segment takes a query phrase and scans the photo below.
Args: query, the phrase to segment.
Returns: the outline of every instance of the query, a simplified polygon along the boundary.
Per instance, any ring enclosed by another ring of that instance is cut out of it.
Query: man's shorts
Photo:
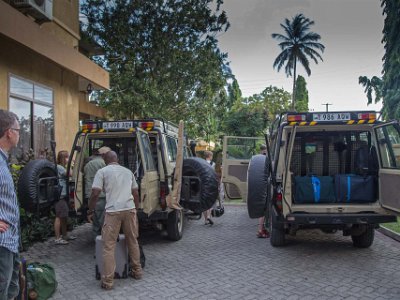
[[[63,218],[64,218],[68,217],[69,209],[68,205],[66,201],[67,200],[61,199],[55,204],[55,207],[56,217]]]

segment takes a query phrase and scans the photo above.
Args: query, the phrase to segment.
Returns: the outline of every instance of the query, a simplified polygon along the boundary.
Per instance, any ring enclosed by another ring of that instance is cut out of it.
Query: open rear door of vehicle
[[[83,179],[83,171],[84,159],[85,155],[83,153],[84,149],[84,145],[87,139],[87,134],[81,132],[76,135],[72,149],[70,155],[67,168],[67,173],[69,176],[69,181],[67,185],[67,196],[73,194],[73,200],[76,213],[82,206],[87,205],[84,200]]]
[[[376,136],[378,151],[378,157],[380,161],[379,182],[379,199],[382,206],[390,211],[400,215],[400,195],[399,191],[400,181],[400,127],[397,121],[395,121],[382,125],[378,125],[374,127]]]
[[[250,159],[254,155],[259,154],[260,145],[265,143],[265,139],[261,137],[245,137],[225,136],[223,141],[222,172],[222,182],[224,183],[225,191],[225,196],[229,199],[243,199],[243,201],[247,201],[247,171]]]
[[[142,165],[140,167],[141,169],[138,176],[141,176],[140,185],[140,192],[141,202],[140,207],[144,210],[142,211],[150,216],[159,206],[159,177],[154,160],[152,153],[150,141],[147,132],[139,128],[136,128],[137,134],[137,138],[140,150],[141,160]]]

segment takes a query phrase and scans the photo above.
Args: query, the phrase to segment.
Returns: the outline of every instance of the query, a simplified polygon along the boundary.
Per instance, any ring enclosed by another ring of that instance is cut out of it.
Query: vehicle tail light
[[[140,128],[142,128],[144,130],[148,131],[152,130],[154,126],[154,122],[140,122],[139,124]]]
[[[288,115],[288,117],[287,117],[289,122],[297,122],[306,121],[306,115],[304,114],[299,114],[297,115]]]
[[[283,197],[281,192],[277,192],[275,197],[276,205],[277,209],[280,211],[284,210],[283,209],[282,205],[282,201]]]
[[[358,113],[358,116],[357,116],[359,120],[375,120],[376,118],[376,113]]]
[[[163,211],[166,210],[167,206],[166,197],[166,186],[165,184],[161,184],[160,187],[160,204],[161,208]]]
[[[83,124],[81,128],[82,132],[83,131],[87,130],[88,131],[92,130],[97,129],[97,124],[95,123],[86,123],[88,124]]]

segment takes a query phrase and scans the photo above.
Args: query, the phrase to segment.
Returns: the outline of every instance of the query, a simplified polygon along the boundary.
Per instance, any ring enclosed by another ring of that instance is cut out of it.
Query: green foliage
[[[383,41],[385,50],[385,54],[383,58],[383,75],[382,96],[384,100],[384,112],[386,112],[389,119],[400,119],[400,32],[399,34],[400,22],[399,14],[400,6],[400,2],[391,0],[382,0],[383,13],[385,17],[383,32]]]
[[[239,85],[236,79],[234,79],[232,83],[228,85],[228,108],[231,108],[234,104],[238,104],[241,103],[242,99],[242,93],[240,89]]]
[[[305,78],[303,76],[299,75],[297,78],[296,84],[295,101],[295,110],[298,112],[306,112],[309,110],[308,105],[309,101],[308,94],[308,90],[307,90]]]
[[[115,119],[153,116],[160,117],[176,122],[182,119],[186,122],[187,130],[195,136],[203,135],[208,138],[217,134],[220,115],[220,109],[227,106],[225,102],[228,98],[224,96],[227,78],[231,76],[226,59],[228,55],[219,51],[216,35],[229,29],[226,13],[221,10],[222,0],[190,1],[161,0],[147,1],[126,0],[108,1],[86,0],[81,5],[82,12],[87,18],[87,24],[83,26],[89,38],[101,45],[106,53],[103,57],[97,57],[96,61],[110,72],[110,90],[99,94],[97,99],[101,106],[105,107]]]
[[[54,235],[54,215],[51,211],[48,216],[40,217],[35,214],[29,213],[24,210],[25,209],[20,208],[20,212],[21,236],[23,249],[27,250],[29,246],[36,242],[41,242],[47,240],[50,236]]]
[[[257,136],[261,134],[266,126],[267,119],[265,114],[263,110],[258,107],[255,107],[247,105],[242,106],[229,112],[226,117],[224,124],[225,132],[226,135],[245,136]]]
[[[227,113],[224,123],[224,131],[226,135],[249,136],[261,136],[271,121],[274,120],[276,115],[284,111],[288,111],[290,100],[290,93],[282,89],[276,88],[278,87],[269,86],[260,93],[244,99],[240,102],[236,102],[231,111]]]
[[[284,29],[285,35],[276,33],[272,34],[273,39],[280,41],[279,46],[282,51],[277,57],[272,66],[279,71],[285,64],[285,72],[288,77],[293,75],[293,82],[292,109],[295,109],[296,75],[297,62],[300,62],[306,71],[307,75],[310,76],[311,72],[309,64],[309,59],[312,59],[317,65],[319,60],[323,61],[322,57],[318,51],[324,52],[325,46],[318,42],[322,37],[318,34],[310,31],[310,27],[316,23],[307,18],[302,14],[298,14],[293,17],[291,21],[289,19],[285,19],[284,24],[280,24],[283,29]]]

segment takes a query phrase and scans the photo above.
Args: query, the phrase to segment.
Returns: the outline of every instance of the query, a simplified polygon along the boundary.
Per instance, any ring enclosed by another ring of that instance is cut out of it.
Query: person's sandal
[[[215,223],[209,218],[207,219],[208,223],[208,224],[212,225]]]
[[[56,245],[65,245],[69,244],[69,242],[61,238],[57,239],[54,240],[54,241]]]
[[[267,238],[266,232],[264,230],[260,230],[259,232],[258,230],[257,237],[260,238]]]
[[[112,290],[113,288],[113,286],[111,285],[109,285],[105,283],[101,283],[101,288],[107,290]]]

